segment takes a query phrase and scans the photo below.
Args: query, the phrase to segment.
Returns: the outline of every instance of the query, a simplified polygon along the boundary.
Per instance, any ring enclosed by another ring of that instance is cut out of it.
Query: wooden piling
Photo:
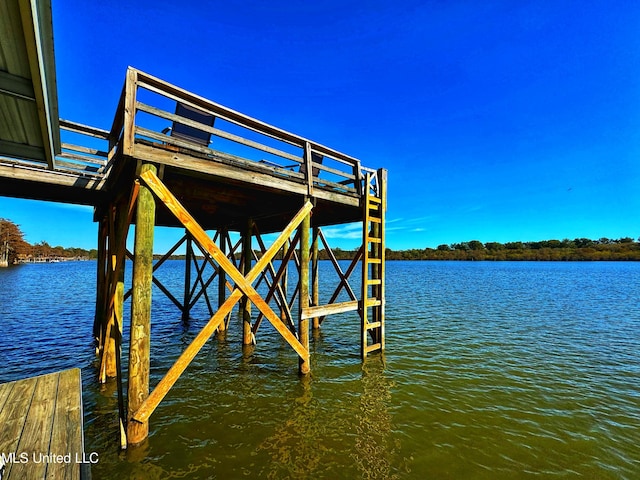
[[[148,421],[141,422],[133,420],[133,415],[149,394],[150,338],[151,294],[152,290],[153,260],[153,243],[155,216],[155,201],[152,193],[145,185],[141,185],[138,197],[135,234],[133,272],[132,280],[133,290],[131,305],[131,320],[129,362],[128,399],[128,415],[127,436],[129,445],[135,445],[144,441],[148,436]],[[156,173],[156,167],[151,164],[142,164],[141,173],[148,172]]]
[[[193,253],[192,242],[191,236],[186,231],[186,243],[185,266],[184,297],[182,312],[182,321],[188,321],[190,314],[191,292],[191,265]]]
[[[246,225],[246,229],[243,233],[242,253],[243,257],[243,275],[246,277],[251,270],[251,266],[253,258],[252,251],[252,242],[253,222],[251,218],[249,218]],[[241,302],[240,309],[241,317],[243,320],[243,345],[248,345],[253,344],[253,335],[251,327],[251,303],[248,296],[244,295]]]
[[[319,237],[319,228],[315,225],[313,228],[313,239],[311,253],[311,275],[312,279],[311,290],[312,291],[311,298],[311,305],[315,307],[319,306],[319,273],[318,269],[319,251],[318,245]],[[312,320],[312,326],[314,330],[320,329],[320,317],[314,317]]]
[[[217,273],[218,277],[218,309],[225,303],[226,299],[226,274],[222,268],[219,268]],[[226,256],[227,252],[226,248],[228,239],[228,232],[226,228],[221,228],[218,232],[220,248],[221,252]],[[218,327],[218,332],[226,332],[226,321],[222,321]]]
[[[97,342],[96,354],[100,356],[102,349],[102,333],[104,329],[106,306],[106,289],[108,288],[106,284],[106,263],[107,255],[106,251],[107,245],[107,219],[104,218],[99,221],[98,234],[98,240],[97,244],[98,248],[97,271],[96,270],[97,278],[96,305],[93,334]]]
[[[300,226],[300,275],[299,284],[300,288],[299,307],[299,338],[300,342],[307,351],[309,350],[309,320],[303,317],[303,310],[309,307],[309,274],[310,248],[310,212],[304,218]],[[310,361],[308,356],[306,359],[299,358],[299,372],[307,375],[310,371]]]

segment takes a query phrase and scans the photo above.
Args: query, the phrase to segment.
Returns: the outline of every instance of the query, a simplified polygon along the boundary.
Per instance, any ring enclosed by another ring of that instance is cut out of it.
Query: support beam
[[[133,288],[131,307],[131,317],[129,363],[128,398],[128,418],[132,418],[134,414],[146,399],[149,393],[150,343],[150,330],[151,298],[153,271],[153,241],[155,217],[155,202],[151,190],[142,184],[138,196],[135,234],[133,272],[132,282]],[[129,421],[127,427],[128,445],[135,445],[144,441],[148,436],[148,421],[143,422]],[[155,175],[156,167],[150,164],[144,164],[141,169],[142,175],[146,172]]]
[[[310,239],[310,212],[304,218],[300,226],[300,276],[299,283],[300,287],[299,308],[299,328],[298,330],[300,342],[307,351],[309,350],[309,320],[303,317],[303,311],[309,307],[309,279]],[[302,375],[310,373],[310,360],[308,356],[307,359],[299,359],[299,371]]]
[[[194,238],[219,264],[230,276],[235,281],[237,286],[221,308],[214,315],[176,361],[148,397],[130,417],[131,423],[138,422],[146,425],[149,417],[193,359],[241,297],[243,293],[248,294],[272,324],[305,362],[309,363],[309,351],[295,337],[251,286],[252,282],[256,279],[297,227],[307,218],[312,207],[309,201],[304,205],[270,247],[263,257],[257,262],[246,277],[242,276],[226,256],[222,254],[216,244],[212,241],[184,208],[153,173],[145,172],[140,176],[168,208],[182,221]]]

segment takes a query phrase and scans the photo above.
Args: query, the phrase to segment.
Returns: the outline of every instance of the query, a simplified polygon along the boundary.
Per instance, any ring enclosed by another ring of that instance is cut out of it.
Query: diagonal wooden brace
[[[140,177],[145,183],[187,229],[199,245],[207,251],[218,264],[233,280],[237,287],[185,350],[134,414],[132,420],[145,422],[196,355],[244,293],[260,310],[303,360],[308,360],[309,352],[289,330],[251,285],[269,263],[286,241],[312,209],[312,204],[307,201],[245,278],[166,187],[153,172],[144,172]]]

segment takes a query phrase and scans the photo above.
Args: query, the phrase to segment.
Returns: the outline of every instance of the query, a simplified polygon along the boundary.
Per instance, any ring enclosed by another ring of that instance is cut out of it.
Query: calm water
[[[99,387],[94,380],[97,371],[91,336],[94,308],[95,262],[77,262],[0,269],[0,323],[0,382],[72,367],[83,368],[86,451],[99,453],[101,462],[93,467],[94,478],[253,478],[482,479],[547,478],[640,479],[640,263],[576,263],[388,262],[387,352],[361,362],[358,355],[358,318],[352,314],[330,317],[313,341],[312,375],[306,379],[298,378],[296,356],[267,323],[260,328],[257,347],[244,351],[240,345],[239,321],[235,315],[227,338],[214,338],[208,343],[151,418],[151,437],[146,447],[119,454],[117,447],[117,410],[114,385]],[[176,308],[155,290],[152,335],[152,385],[161,376],[208,318],[204,301],[194,310],[189,324],[183,323]],[[169,261],[157,274],[179,295],[183,264]],[[330,263],[322,262],[325,279],[335,282]]]

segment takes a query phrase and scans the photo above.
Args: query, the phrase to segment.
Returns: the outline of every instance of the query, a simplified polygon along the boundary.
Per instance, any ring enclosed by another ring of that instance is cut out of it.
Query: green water
[[[296,356],[267,323],[260,327],[255,348],[242,350],[239,319],[233,318],[227,337],[211,339],[152,416],[150,440],[143,447],[119,453],[115,385],[95,385],[96,368],[90,344],[94,263],[25,266],[11,273],[0,272],[0,288],[20,292],[28,282],[47,282],[46,274],[76,278],[86,275],[88,291],[74,296],[57,295],[67,309],[63,315],[51,305],[36,311],[26,298],[0,306],[6,331],[23,343],[21,349],[5,335],[0,340],[0,382],[38,371],[79,366],[83,368],[86,451],[99,453],[99,462],[92,467],[94,478],[253,478],[484,479],[547,478],[640,479],[640,304],[640,263],[570,263],[388,262],[387,352],[359,360],[358,319],[353,313],[330,317],[312,340],[312,374],[308,377],[298,377]],[[155,291],[152,336],[152,385],[162,375],[206,321],[207,311],[195,309],[189,324],[183,324],[175,307]],[[177,292],[182,264],[170,261],[164,282],[175,276]],[[37,334],[43,324],[53,331],[50,339]],[[43,296],[57,294],[49,289],[37,299],[44,306]],[[329,262],[322,262],[321,270],[331,271]]]

